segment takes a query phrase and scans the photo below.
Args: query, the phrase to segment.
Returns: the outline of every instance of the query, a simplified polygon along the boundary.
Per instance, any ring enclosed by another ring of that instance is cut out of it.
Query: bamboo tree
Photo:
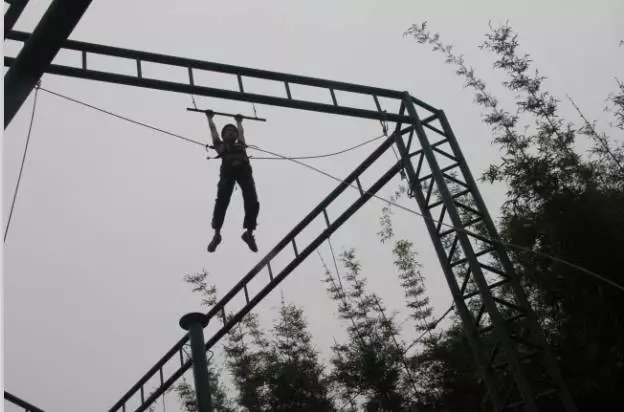
[[[317,352],[312,345],[312,338],[308,330],[308,325],[303,314],[303,310],[290,303],[286,303],[282,298],[278,318],[273,328],[273,334],[267,354],[267,403],[269,410],[274,411],[331,411],[335,410],[329,395],[329,382],[319,361]]]

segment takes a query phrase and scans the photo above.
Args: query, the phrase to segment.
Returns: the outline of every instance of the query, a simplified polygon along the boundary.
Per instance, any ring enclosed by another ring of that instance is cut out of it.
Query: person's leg
[[[259,212],[259,203],[252,171],[251,166],[246,166],[241,169],[237,176],[238,185],[240,185],[244,204],[245,216],[243,226],[246,230],[242,237],[252,251],[257,252],[257,247],[253,234],[253,232],[256,228],[257,224],[257,219]]]
[[[214,235],[208,247],[208,252],[213,252],[221,241],[221,236],[220,231],[224,221],[226,212],[229,205],[235,182],[234,176],[226,169],[222,169],[220,175],[217,192],[217,197],[215,202],[215,206],[213,211],[212,226],[215,231]]]

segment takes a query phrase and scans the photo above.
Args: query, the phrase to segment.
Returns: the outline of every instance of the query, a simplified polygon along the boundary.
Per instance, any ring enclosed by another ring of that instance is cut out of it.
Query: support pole
[[[213,412],[209,384],[209,377],[207,361],[205,350],[203,330],[208,323],[209,317],[202,313],[188,313],[181,318],[179,322],[180,326],[188,332],[191,345],[193,368],[196,395],[198,408],[199,412]]]
[[[5,4],[7,1],[10,5],[4,16],[4,38],[6,39],[7,35],[12,29],[22,13],[27,4],[28,0],[8,1],[5,0]]]
[[[4,81],[4,124],[5,130],[19,109],[52,61],[85,12],[92,0],[54,0],[44,15],[5,76]]]

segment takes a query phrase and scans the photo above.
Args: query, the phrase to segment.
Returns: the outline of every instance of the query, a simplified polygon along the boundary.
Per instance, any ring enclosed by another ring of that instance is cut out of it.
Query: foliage
[[[616,91],[607,97],[607,110],[615,118],[607,131],[600,131],[597,122],[588,120],[574,100],[568,98],[583,123],[579,128],[564,116],[560,100],[546,89],[547,79],[535,67],[529,55],[520,52],[519,38],[508,23],[491,27],[479,49],[494,56],[493,68],[505,76],[501,86],[512,96],[513,107],[506,108],[466,60],[421,23],[413,26],[405,33],[443,56],[474,93],[474,102],[484,110],[482,121],[490,128],[494,143],[503,150],[501,158],[483,173],[483,180],[507,185],[507,195],[501,211],[500,231],[504,241],[511,246],[508,251],[580,410],[593,410],[606,399],[623,401],[624,373],[624,300],[620,291],[597,279],[592,273],[619,284],[624,284],[620,269],[624,264],[624,147],[612,134],[624,131],[624,84],[616,78]],[[346,340],[333,344],[328,372],[319,358],[302,309],[283,299],[271,330],[262,330],[257,315],[249,314],[230,332],[224,345],[225,363],[235,394],[234,402],[229,399],[218,370],[211,366],[213,397],[218,411],[393,411],[397,410],[446,411],[480,410],[485,394],[471,350],[458,319],[445,331],[433,334],[432,312],[414,243],[395,239],[391,205],[410,191],[401,184],[382,211],[378,236],[382,244],[391,243],[396,274],[404,293],[406,311],[419,337],[406,347],[395,313],[390,313],[379,296],[369,291],[360,262],[351,248],[339,256],[345,273],[332,274],[324,263],[326,289],[346,327]],[[208,283],[206,272],[184,278],[208,307],[216,303],[216,289]],[[193,388],[185,380],[175,388],[187,411],[195,410]],[[581,138],[591,147],[585,154],[578,149]],[[460,219],[471,219],[462,208]],[[452,194],[461,188],[450,184]],[[481,225],[472,229],[485,234]],[[432,196],[440,197],[435,187]]]
[[[332,399],[329,395],[329,383],[317,354],[313,347],[307,323],[301,309],[290,303],[282,301],[277,320],[269,336],[259,325],[258,316],[249,313],[228,335],[224,347],[227,368],[230,373],[233,385],[236,392],[236,402],[230,401],[219,379],[220,375],[214,368],[210,368],[211,386],[211,393],[215,410],[224,412],[243,411],[255,412],[266,411],[315,411],[319,410],[330,411],[334,410]],[[198,274],[185,276],[185,281],[191,285],[193,292],[201,294],[204,307],[216,304],[216,288],[208,283],[208,273],[203,272]],[[185,410],[191,412],[196,410],[195,394],[190,384],[184,381],[176,386],[176,390]]]
[[[346,270],[344,277],[344,286],[340,279],[340,274],[337,274],[338,283],[327,269],[326,281],[330,295],[338,304],[338,317],[348,323],[347,330],[348,338],[346,343],[337,343],[332,347],[333,355],[331,362],[333,366],[332,378],[336,385],[340,398],[355,410],[355,405],[360,405],[366,411],[382,411],[407,410],[416,403],[418,395],[417,383],[414,378],[412,368],[407,362],[405,345],[400,341],[400,331],[395,320],[395,314],[388,314],[379,296],[366,290],[366,282],[361,273],[361,267],[352,249],[341,253],[341,261]],[[417,264],[411,251],[411,244],[405,243],[398,251],[399,255],[398,262],[402,265],[404,282],[408,291],[417,293],[407,293],[408,301],[412,303],[413,316],[420,321],[420,315],[428,313],[425,307],[427,303],[420,305],[421,294],[425,291],[418,289],[421,285],[418,277]],[[416,280],[410,284],[409,280]]]
[[[311,336],[307,329],[308,325],[303,315],[303,310],[291,303],[287,303],[282,299],[278,320],[274,325],[273,334],[267,355],[267,400],[268,410],[273,411],[331,411],[335,410],[329,395],[329,383],[324,373],[324,367],[319,363],[318,355],[312,345]]]
[[[414,246],[412,242],[405,240],[400,240],[395,243],[393,250],[395,259],[394,263],[399,271],[398,277],[404,290],[406,300],[406,304],[410,312],[410,316],[415,323],[416,330],[420,332],[427,331],[431,329],[430,323],[432,310],[429,299],[426,295],[423,276],[421,272],[422,267],[417,260],[417,254],[414,250]]]
[[[232,376],[233,383],[237,393],[237,402],[243,411],[259,411],[266,410],[265,404],[266,358],[265,348],[267,344],[263,331],[259,327],[257,316],[249,313],[228,335],[224,348],[227,366]]]
[[[475,91],[475,102],[486,110],[483,120],[491,128],[495,141],[504,151],[500,163],[491,166],[483,176],[491,182],[505,182],[509,190],[502,212],[501,231],[505,242],[516,246],[509,251],[560,362],[563,374],[580,407],[588,407],[601,399],[621,399],[621,394],[615,388],[623,382],[622,344],[624,337],[621,292],[578,269],[582,267],[622,285],[624,281],[617,268],[621,267],[624,226],[624,199],[623,146],[611,141],[606,133],[597,133],[595,124],[588,121],[578,107],[574,104],[585,124],[578,128],[561,116],[560,101],[544,89],[545,79],[536,69],[532,74],[530,55],[520,53],[518,37],[507,23],[491,28],[480,48],[497,56],[493,67],[505,74],[504,87],[514,95],[515,111],[506,111],[462,57],[453,53],[453,47],[443,43],[438,34],[431,34],[424,23],[412,27],[406,32],[420,43],[431,45],[434,51],[444,53],[446,62],[456,66],[456,74],[465,79],[465,85]],[[608,97],[616,120],[615,129],[621,130],[622,84],[618,82],[619,91]],[[456,374],[453,382],[438,380],[437,389],[445,394],[467,376]],[[574,142],[581,136],[590,137],[591,150],[585,155],[579,154]],[[452,353],[445,352],[432,357],[451,369]],[[521,119],[533,121],[521,128]],[[445,398],[450,403],[453,397],[447,394]],[[461,344],[453,350],[462,351]]]

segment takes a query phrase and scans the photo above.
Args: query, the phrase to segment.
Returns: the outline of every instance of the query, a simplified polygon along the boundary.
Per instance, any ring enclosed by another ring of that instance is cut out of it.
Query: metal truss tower
[[[308,256],[397,174],[406,173],[411,195],[419,206],[451,292],[488,396],[483,411],[577,411],[490,216],[445,113],[404,92],[132,50],[66,39],[90,2],[55,0],[32,34],[10,30],[25,2],[13,1],[5,16],[5,39],[25,43],[17,57],[4,57],[4,64],[10,68],[5,76],[5,128],[44,72],[53,74],[133,86],[385,121],[394,123],[394,132],[377,148],[297,225],[207,313],[208,318],[206,350],[210,349]],[[191,367],[192,361],[183,359],[183,348],[189,341],[186,334],[111,407],[110,412],[133,410],[143,411]],[[393,145],[398,149],[401,158],[369,187],[363,187],[360,178],[363,173]],[[134,60],[137,70],[132,74],[112,73],[89,68],[89,58],[94,55]],[[201,86],[194,81],[196,74],[203,71],[236,76],[237,90]],[[185,82],[155,79],[144,75],[143,67],[151,63],[164,64],[184,71],[188,76]],[[245,91],[245,78],[277,82],[283,86],[282,95],[257,94]],[[329,216],[327,209],[348,187],[356,187],[361,195],[338,216]],[[328,102],[323,103],[295,98],[294,86],[314,87],[325,91]],[[368,97],[373,108],[366,109],[340,104],[338,92]],[[325,221],[325,228],[308,243],[297,243],[298,236],[317,219]],[[76,53],[81,63],[75,66],[51,63],[58,50]],[[271,266],[276,257],[285,253],[293,257],[280,269]],[[380,99],[399,110],[391,112],[382,109]],[[51,33],[55,33],[50,41],[44,41]]]

